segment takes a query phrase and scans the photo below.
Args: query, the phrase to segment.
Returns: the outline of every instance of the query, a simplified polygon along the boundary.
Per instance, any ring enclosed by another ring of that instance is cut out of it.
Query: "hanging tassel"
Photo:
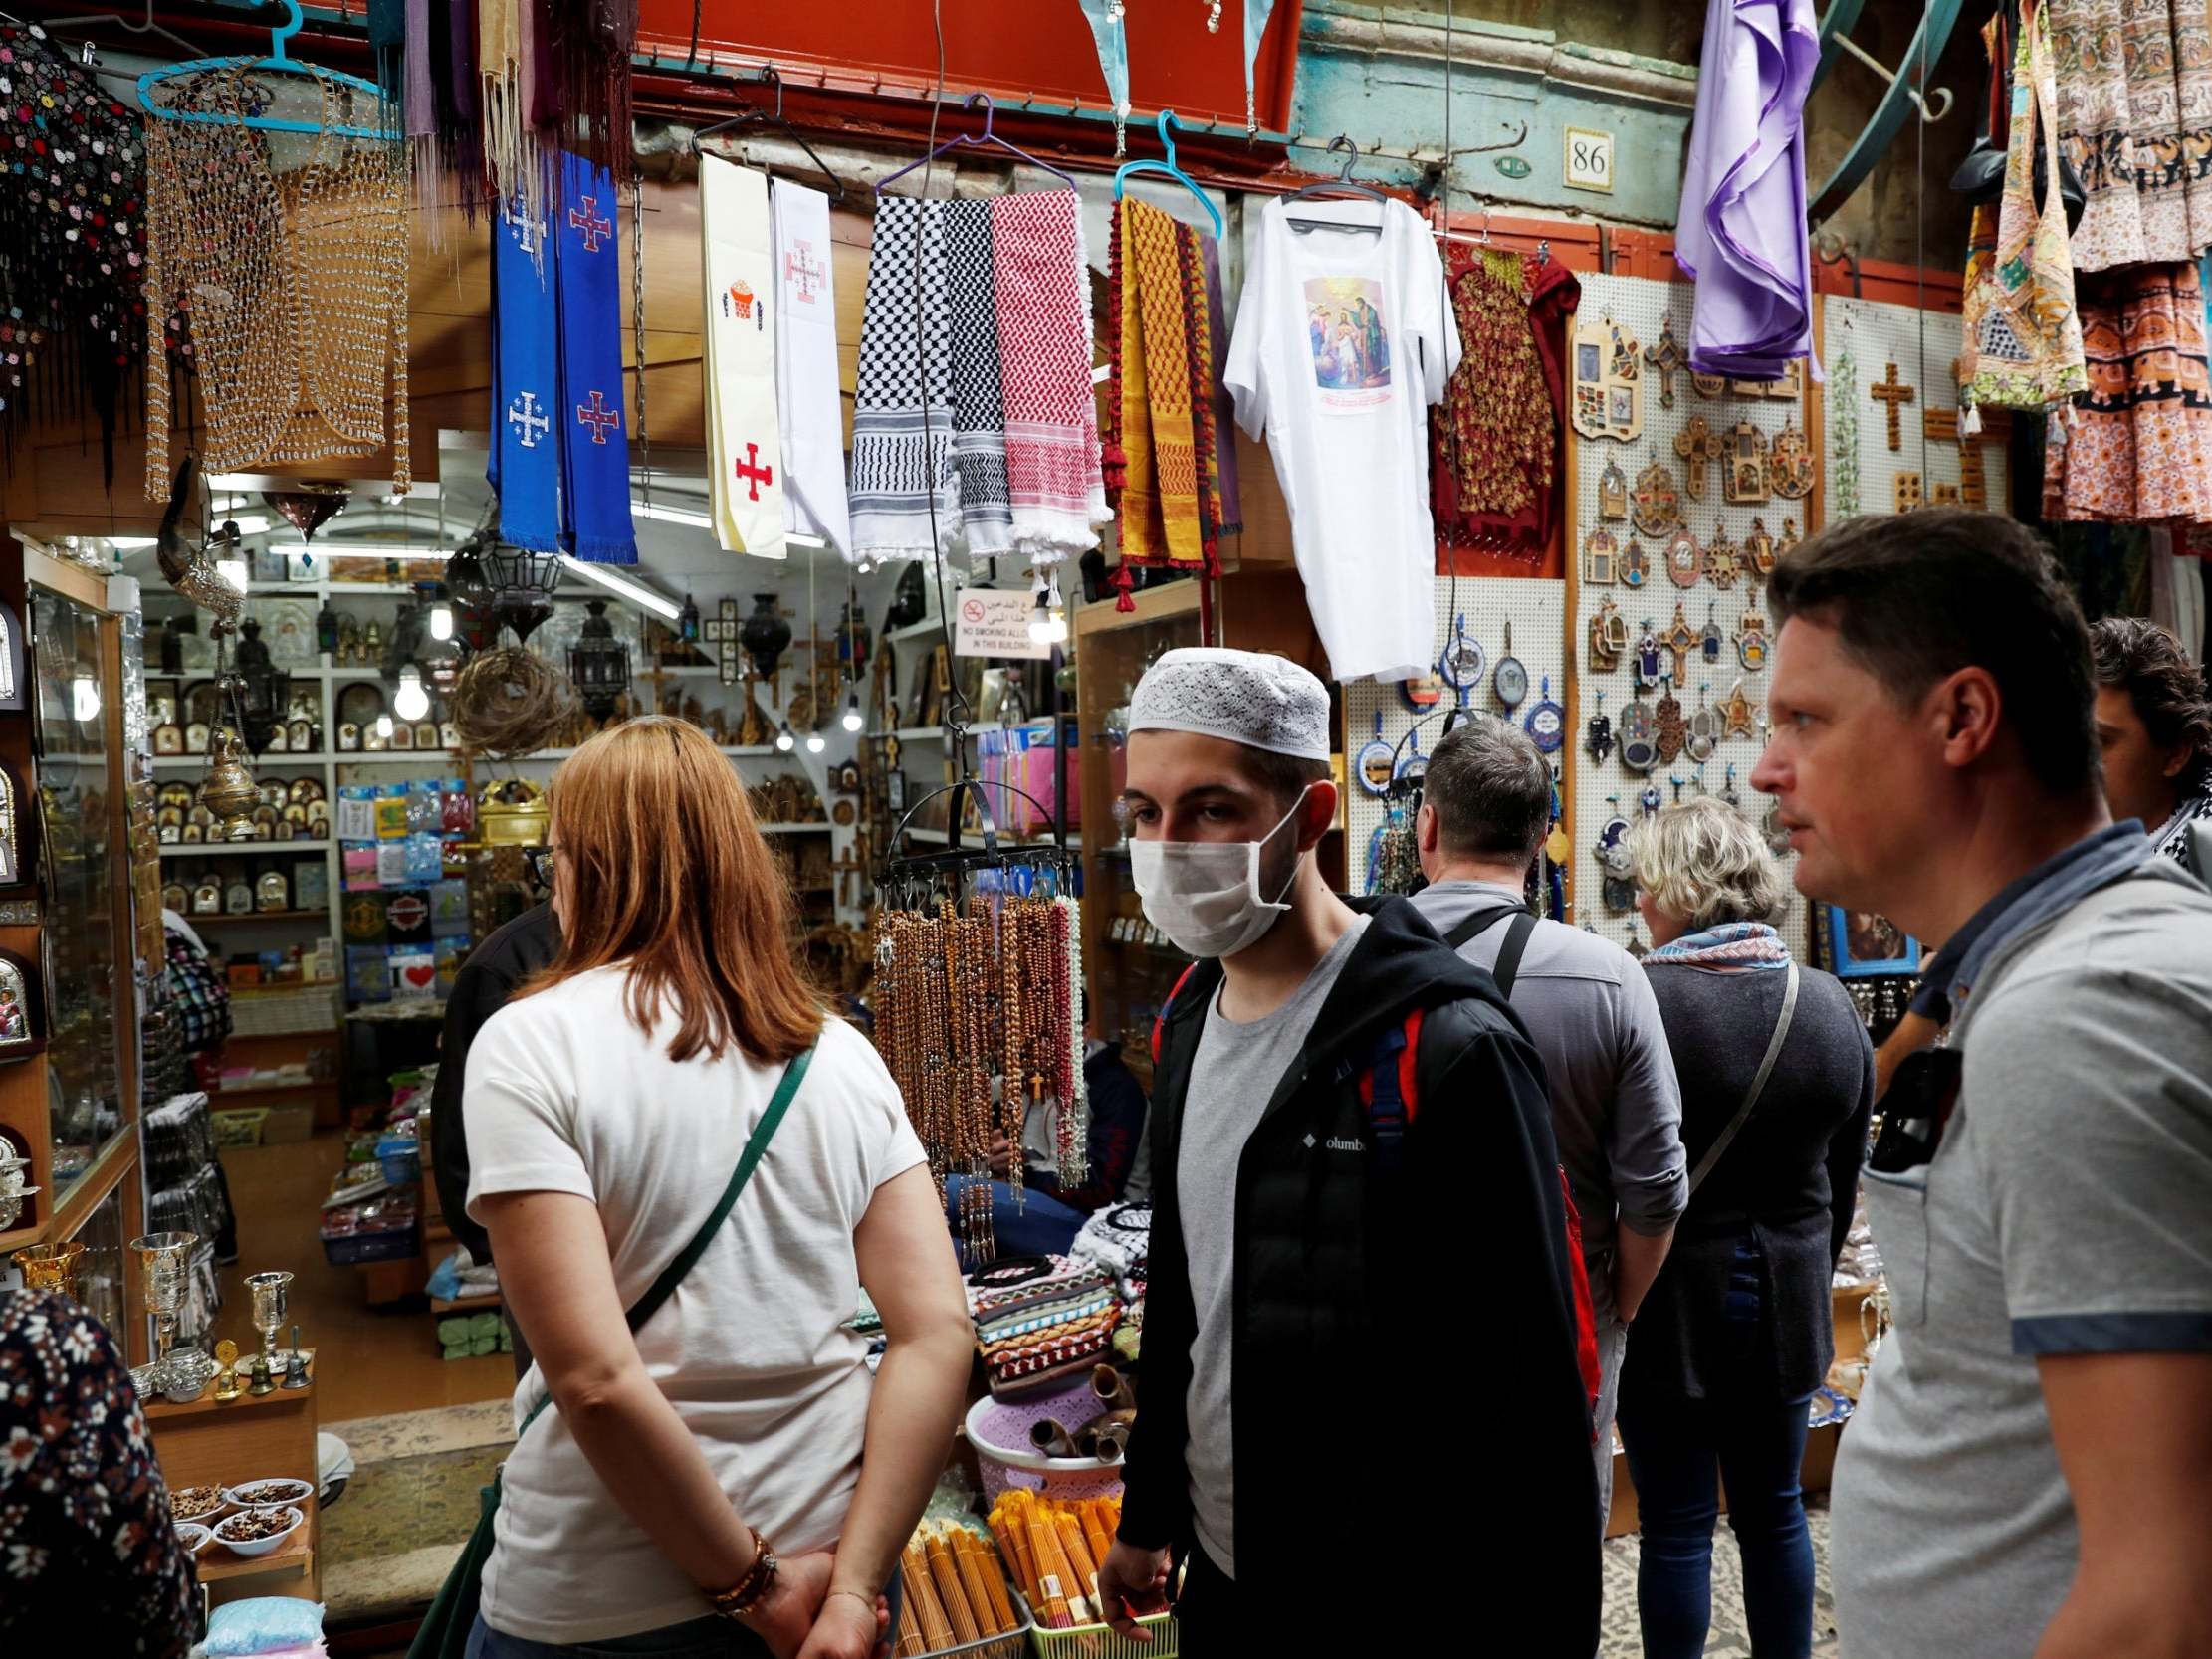
[[[1134,582],[1129,564],[1125,561],[1115,570],[1111,583],[1116,589],[1118,595],[1115,608],[1118,613],[1131,613],[1136,609],[1132,595]]]
[[[1969,403],[1959,424],[1959,430],[1962,436],[1973,436],[1979,434],[1982,429],[1982,424],[1977,404]]]
[[[1117,492],[1125,488],[1127,475],[1127,454],[1118,443],[1108,442],[1102,445],[1101,457],[1104,482],[1108,489]]]

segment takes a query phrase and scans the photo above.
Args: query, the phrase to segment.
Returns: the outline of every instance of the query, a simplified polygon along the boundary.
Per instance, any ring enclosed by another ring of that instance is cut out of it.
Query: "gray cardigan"
[[[1824,1379],[1833,1356],[1831,1278],[1853,1218],[1874,1097],[1873,1053],[1868,1035],[1849,996],[1834,976],[1801,967],[1801,990],[1790,1033],[1760,1103],[1684,1211],[1667,1260],[1630,1332],[1622,1383],[1623,1398],[1703,1398],[1715,1393],[1771,1389],[1780,1400],[1808,1393]],[[1648,960],[1645,968],[1663,1021],[1681,1089],[1683,1150],[1693,1168],[1740,1107],[1773,1033],[1787,980],[1782,972],[1720,972]],[[1729,1273],[1739,1240],[1749,1237],[1764,1262],[1762,1327],[1750,1345],[1724,1319]]]

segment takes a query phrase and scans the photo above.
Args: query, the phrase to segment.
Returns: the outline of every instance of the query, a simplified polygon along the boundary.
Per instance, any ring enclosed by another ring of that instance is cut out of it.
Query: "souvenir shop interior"
[[[1797,542],[1842,518],[1958,504],[2033,520],[2061,552],[2091,614],[2154,614],[2200,648],[2212,462],[2200,257],[2212,242],[2202,50],[2164,56],[2164,102],[2071,41],[2112,5],[1794,6],[1781,90],[1741,70],[1740,9],[1269,0],[1040,0],[1013,31],[978,0],[769,16],[650,0],[592,8],[621,27],[571,30],[548,3],[155,4],[99,18],[21,4],[0,15],[0,433],[9,552],[0,565],[0,1274],[76,1295],[124,1346],[208,1606],[280,1596],[320,1605],[329,1652],[399,1651],[477,1518],[477,1490],[513,1438],[514,1364],[495,1266],[469,1255],[438,1198],[431,1110],[447,995],[476,944],[541,901],[550,780],[596,730],[653,712],[701,726],[737,771],[797,899],[791,950],[889,1065],[939,1175],[980,1173],[1000,1135],[1082,1211],[1043,1263],[999,1240],[976,1186],[951,1205],[978,1328],[973,1402],[946,1482],[907,1554],[899,1654],[1057,1652],[1100,1636],[1083,1590],[1112,1535],[1141,1354],[1149,1208],[1127,1192],[1137,1126],[1082,1122],[1100,1046],[1141,1094],[1154,1018],[1187,962],[1143,915],[1117,806],[1131,690],[1162,651],[1205,643],[1285,654],[1330,685],[1341,809],[1319,861],[1341,892],[1408,892],[1426,756],[1456,720],[1514,722],[1553,763],[1557,815],[1528,902],[1642,954],[1629,831],[1666,803],[1711,796],[1774,833],[1749,777],[1767,732],[1768,576]],[[1900,1014],[1921,950],[1887,922],[1791,901],[1792,952],[1843,977],[1878,1041]],[[1887,1311],[1863,1225],[1835,1277],[1836,1367],[1817,1402],[1804,1485],[1818,1494]],[[2182,30],[2183,6],[2149,5],[2129,29]],[[1625,1466],[1608,1532],[1637,1530]]]

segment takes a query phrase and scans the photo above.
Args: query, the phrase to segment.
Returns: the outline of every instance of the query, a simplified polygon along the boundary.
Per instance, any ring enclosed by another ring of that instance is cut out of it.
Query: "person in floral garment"
[[[34,1638],[66,1632],[79,1652],[182,1659],[199,1635],[196,1572],[173,1528],[169,1498],[127,1368],[111,1335],[81,1305],[58,1292],[0,1292],[0,1651],[31,1651]]]

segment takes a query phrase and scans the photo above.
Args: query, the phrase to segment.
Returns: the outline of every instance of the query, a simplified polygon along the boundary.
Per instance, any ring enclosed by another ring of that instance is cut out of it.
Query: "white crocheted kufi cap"
[[[1331,757],[1328,692],[1310,671],[1280,656],[1217,648],[1185,648],[1166,652],[1146,671],[1131,700],[1128,731],[1169,730],[1212,736],[1280,754],[1325,761]]]

